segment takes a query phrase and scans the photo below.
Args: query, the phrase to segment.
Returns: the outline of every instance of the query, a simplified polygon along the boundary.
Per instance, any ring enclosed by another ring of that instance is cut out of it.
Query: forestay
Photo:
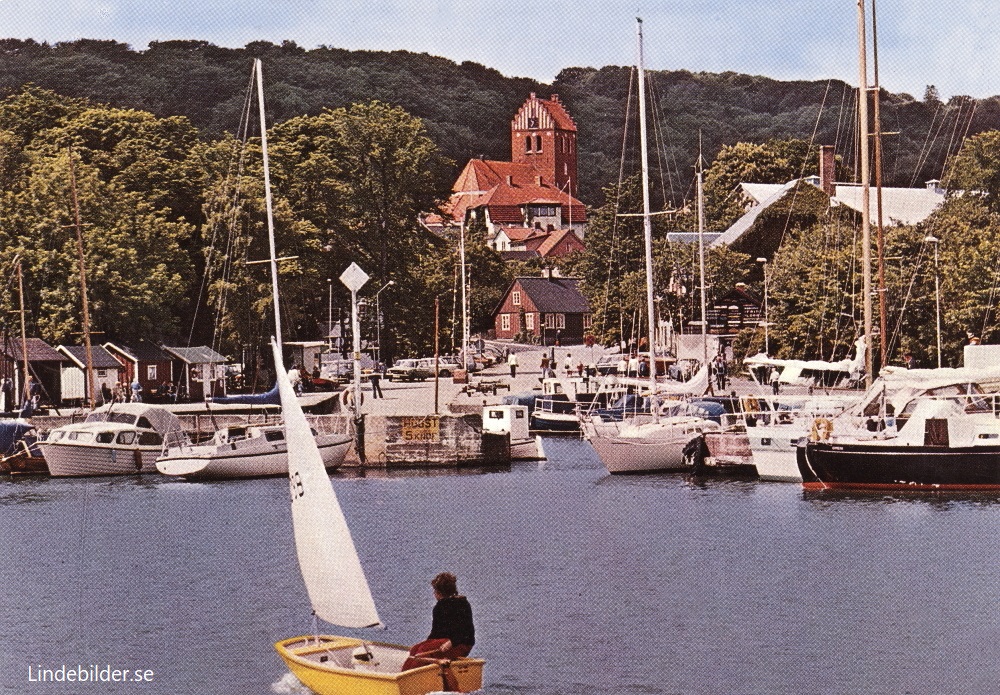
[[[312,433],[284,369],[280,350],[272,338],[277,376],[288,445],[289,478],[294,534],[299,562],[310,600],[317,615],[330,623],[346,627],[373,627],[381,623],[346,521],[314,441]]]

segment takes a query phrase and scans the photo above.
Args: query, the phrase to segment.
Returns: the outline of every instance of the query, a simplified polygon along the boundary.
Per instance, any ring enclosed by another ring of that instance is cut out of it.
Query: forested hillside
[[[206,139],[238,128],[252,56],[264,58],[269,112],[275,122],[374,99],[395,105],[420,118],[441,152],[459,168],[469,157],[509,158],[509,120],[530,92],[545,96],[558,92],[579,126],[581,197],[591,205],[600,205],[602,188],[618,179],[627,101],[635,99],[631,67],[566,68],[550,86],[525,78],[510,78],[482,65],[405,52],[350,51],[324,47],[306,50],[289,41],[280,46],[260,41],[239,49],[221,48],[202,41],[161,41],[140,52],[115,41],[83,40],[52,45],[11,39],[0,41],[0,97],[16,93],[28,82],[66,96],[81,97],[113,106],[146,110],[158,116],[185,115]],[[784,82],[756,76],[665,71],[651,73],[651,100],[654,104],[659,154],[653,166],[664,172],[662,197],[675,204],[690,196],[690,182],[700,143],[704,157],[710,163],[723,145],[793,138],[836,146],[851,170],[854,91],[840,81]],[[958,96],[943,104],[930,87],[924,96],[883,93],[882,118],[885,141],[885,182],[889,185],[920,185],[929,178],[941,178],[946,154],[955,152],[963,136],[1000,128],[1000,98],[976,101]],[[636,151],[631,133],[626,139],[626,156]],[[629,161],[625,171],[636,170]]]

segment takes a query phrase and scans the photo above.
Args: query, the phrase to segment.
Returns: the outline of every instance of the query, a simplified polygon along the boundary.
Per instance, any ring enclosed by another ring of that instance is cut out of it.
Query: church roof
[[[463,219],[467,210],[485,206],[489,208],[491,220],[495,223],[517,224],[525,221],[521,206],[532,204],[555,205],[570,208],[563,214],[566,221],[582,222],[586,220],[586,210],[582,202],[543,179],[532,165],[479,159],[472,159],[467,164],[453,186],[453,194],[447,207],[453,219]]]
[[[512,120],[512,125],[515,130],[524,130],[536,128],[541,129],[556,129],[576,132],[577,128],[574,121],[559,99],[558,95],[554,94],[548,99],[538,98],[534,92],[530,96]],[[533,126],[528,123],[528,118],[538,118],[538,123]]]

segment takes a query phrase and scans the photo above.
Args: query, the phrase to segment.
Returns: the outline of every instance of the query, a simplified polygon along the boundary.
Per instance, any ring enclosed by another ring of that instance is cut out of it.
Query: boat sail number
[[[293,502],[297,499],[304,496],[304,489],[299,472],[296,471],[294,474],[289,477],[289,481],[291,498]]]

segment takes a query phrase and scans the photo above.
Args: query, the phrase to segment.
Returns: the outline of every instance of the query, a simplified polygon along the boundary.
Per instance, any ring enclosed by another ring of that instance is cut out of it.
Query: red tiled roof
[[[561,229],[550,232],[537,248],[539,255],[543,257],[549,256],[559,245],[565,241],[566,250],[561,255],[578,250],[583,250],[584,246],[575,233],[569,229]]]
[[[564,107],[557,94],[553,94],[549,100],[542,100],[544,106],[556,122],[560,129],[567,130],[576,131],[576,126],[574,121]]]
[[[538,117],[541,122],[540,127],[544,128],[549,127],[540,111],[547,114],[555,128],[567,131],[576,131],[577,129],[574,121],[560,101],[558,95],[553,94],[550,99],[540,99],[533,92],[512,120],[512,126],[517,130],[524,130],[528,128],[527,117],[532,116]]]
[[[510,209],[530,204],[560,205],[568,209],[564,217],[566,221],[586,222],[585,208],[582,202],[542,179],[540,184],[537,170],[531,165],[490,160],[472,159],[465,167],[453,187],[454,192],[444,210],[455,220],[463,219],[467,210],[487,206],[493,223],[524,223],[523,211]]]
[[[514,227],[502,226],[499,231],[503,231],[510,240],[522,242],[536,237],[543,238],[549,234],[542,230],[532,227]]]

